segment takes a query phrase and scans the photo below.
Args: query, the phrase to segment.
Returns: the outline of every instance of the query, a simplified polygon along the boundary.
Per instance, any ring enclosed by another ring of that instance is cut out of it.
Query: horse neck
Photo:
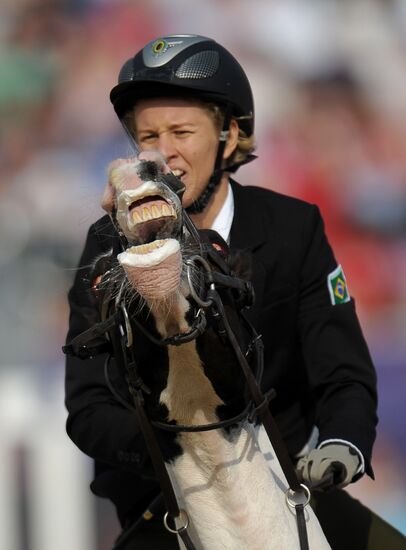
[[[272,486],[273,480],[265,460],[258,446],[254,427],[246,422],[236,426],[229,432],[223,429],[177,434],[177,451],[166,463],[180,503],[188,510],[198,537],[203,544],[198,548],[247,548],[256,535],[258,518],[268,504],[268,487]],[[167,349],[168,361],[168,374],[165,388],[160,393],[158,401],[168,409],[168,420],[187,425],[198,425],[218,422],[220,408],[228,417],[242,411],[240,401],[231,415],[228,411],[230,395],[243,394],[243,385],[238,380],[238,367],[229,347],[223,345],[213,329],[208,329],[201,337],[205,342],[192,341],[178,346],[169,345]],[[188,302],[181,295],[171,302],[171,311],[163,304],[155,304],[151,309],[158,330],[162,337],[172,336],[171,331],[190,330],[187,320]],[[215,541],[210,540],[212,533],[206,526],[217,524],[222,526],[215,536]],[[254,548],[264,548],[266,539],[264,534]],[[228,388],[226,392],[214,388]]]
[[[168,363],[168,374],[166,386],[160,395],[159,401],[168,408],[168,419],[181,424],[189,424],[193,425],[216,421],[216,407],[224,403],[215,391],[211,382],[205,374],[203,365],[197,349],[196,340],[178,345],[167,345]],[[189,301],[181,291],[177,291],[174,295],[164,301],[156,301],[148,305],[155,322],[156,329],[162,338],[169,338],[175,335],[187,333],[192,329],[188,321],[190,308]]]

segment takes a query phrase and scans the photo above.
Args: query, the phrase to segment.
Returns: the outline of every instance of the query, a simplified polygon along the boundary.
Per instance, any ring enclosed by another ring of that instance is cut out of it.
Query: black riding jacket
[[[251,251],[253,260],[253,282],[256,300],[248,315],[262,337],[265,345],[263,390],[274,388],[277,396],[270,404],[292,458],[305,444],[315,424],[319,430],[319,442],[330,439],[341,439],[353,443],[364,456],[367,473],[372,474],[370,462],[377,420],[376,374],[356,315],[354,300],[334,305],[327,282],[329,274],[337,268],[337,263],[324,232],[323,221],[316,206],[265,189],[245,186],[232,182],[235,208],[230,237],[230,248]],[[158,490],[133,413],[116,400],[107,386],[103,367],[105,356],[101,355],[90,360],[67,357],[66,380],[67,432],[78,447],[96,461],[96,473],[92,488],[96,494],[109,498],[116,504],[121,522],[137,515]],[[109,250],[117,236],[108,216],[104,216],[90,228],[78,271],[68,298],[71,310],[67,342],[100,320],[90,292],[89,266],[100,254]],[[125,383],[117,376],[113,383],[125,393]]]

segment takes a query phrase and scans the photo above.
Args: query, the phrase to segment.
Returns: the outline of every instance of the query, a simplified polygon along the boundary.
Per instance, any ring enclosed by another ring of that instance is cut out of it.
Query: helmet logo
[[[153,43],[151,47],[153,52],[155,55],[159,55],[163,53],[168,49],[169,45],[165,40],[159,39]]]

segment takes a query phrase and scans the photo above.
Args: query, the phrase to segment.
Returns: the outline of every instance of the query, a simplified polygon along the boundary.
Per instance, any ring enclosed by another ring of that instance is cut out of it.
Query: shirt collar
[[[229,238],[234,215],[234,198],[230,183],[227,183],[227,195],[225,200],[211,227],[215,231],[217,231],[226,242],[229,243]]]

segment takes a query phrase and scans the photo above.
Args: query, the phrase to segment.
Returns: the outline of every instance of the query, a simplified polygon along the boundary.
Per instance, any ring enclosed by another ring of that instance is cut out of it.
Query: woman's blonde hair
[[[232,155],[226,160],[226,167],[237,163],[241,163],[246,160],[249,155],[252,154],[256,147],[254,134],[247,136],[246,132],[239,127],[239,134],[236,148]],[[219,132],[222,130],[224,117],[224,109],[215,103],[207,102],[198,99],[187,97],[186,99],[204,109],[211,117],[215,125]],[[125,114],[122,120],[125,125],[132,136],[136,139],[136,130],[134,116],[135,105],[132,109]],[[238,117],[232,117],[238,123]]]
[[[243,162],[251,154],[252,154],[256,147],[254,135],[248,136],[245,131],[239,127],[238,142],[235,150],[229,159],[227,159],[227,166],[231,166],[233,164]],[[212,117],[215,124],[219,131],[222,130],[224,117],[224,109],[218,105],[213,103],[208,103],[201,101],[203,102],[198,102]],[[237,123],[238,125],[238,117],[232,117]]]

